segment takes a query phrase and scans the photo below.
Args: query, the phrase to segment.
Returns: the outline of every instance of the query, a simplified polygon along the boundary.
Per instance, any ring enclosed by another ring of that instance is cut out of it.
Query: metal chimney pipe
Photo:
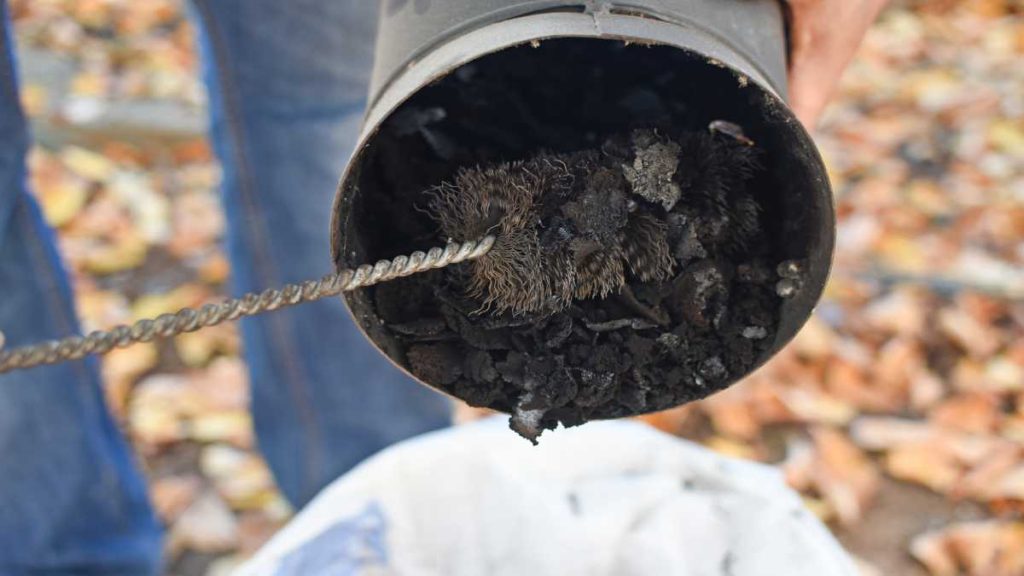
[[[808,318],[820,297],[831,266],[835,228],[834,205],[826,171],[812,140],[786,104],[787,52],[784,11],[777,0],[383,0],[369,106],[358,145],[341,181],[333,210],[332,247],[336,267],[343,268],[437,242],[407,232],[417,209],[395,192],[396,187],[430,188],[468,163],[518,159],[533,152],[584,147],[601,134],[626,130],[653,117],[678,129],[698,129],[717,119],[737,122],[763,150],[775,208],[772,218],[784,258],[802,263],[802,290],[781,303],[779,324],[770,348],[756,360],[758,367],[791,340]],[[565,76],[565,84],[550,89],[564,110],[561,117],[545,116],[549,101],[511,98],[520,109],[510,115],[509,102],[482,102],[473,94],[478,82],[507,78],[511,92],[532,81],[537,70],[546,82]],[[346,302],[363,331],[383,353],[408,372],[409,364],[395,338],[382,320],[373,288],[346,294]],[[493,127],[495,133],[484,145],[457,127],[457,122],[469,122],[480,130]],[[510,116],[545,119],[537,123],[509,120]],[[429,386],[451,394],[440,382],[422,381]],[[403,168],[395,170],[389,156],[399,155]]]

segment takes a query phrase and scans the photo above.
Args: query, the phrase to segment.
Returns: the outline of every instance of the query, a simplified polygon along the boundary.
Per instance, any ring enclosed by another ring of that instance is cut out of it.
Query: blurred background
[[[747,381],[704,402],[646,418],[653,425],[730,455],[775,464],[862,564],[864,575],[991,575],[1024,562],[1024,70],[1024,0],[895,0],[868,37],[816,136],[832,175],[841,219],[835,273],[816,316],[787,350]],[[20,60],[24,104],[37,138],[30,160],[32,183],[70,269],[85,330],[102,328],[218,299],[230,271],[221,243],[224,225],[217,192],[219,172],[204,134],[207,112],[184,0],[10,0]],[[116,351],[103,360],[107,396],[149,479],[152,500],[168,528],[168,572],[180,576],[224,574],[258,547],[292,515],[255,448],[247,403],[247,376],[233,325]]]

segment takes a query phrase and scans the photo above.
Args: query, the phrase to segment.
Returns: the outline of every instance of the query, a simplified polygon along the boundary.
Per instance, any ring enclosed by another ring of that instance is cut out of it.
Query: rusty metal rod
[[[73,336],[3,351],[4,336],[0,331],[0,374],[8,372],[80,359],[91,354],[104,354],[115,348],[122,348],[138,342],[147,342],[201,329],[241,318],[338,295],[343,292],[370,286],[402,277],[480,258],[489,252],[495,241],[495,236],[488,236],[479,240],[460,243],[450,243],[444,248],[433,248],[426,252],[418,251],[408,255],[326,275],[322,278],[229,299],[219,304],[207,304],[198,309],[186,308],[176,313],[138,321],[130,326],[122,325],[109,330],[94,331],[86,336]]]

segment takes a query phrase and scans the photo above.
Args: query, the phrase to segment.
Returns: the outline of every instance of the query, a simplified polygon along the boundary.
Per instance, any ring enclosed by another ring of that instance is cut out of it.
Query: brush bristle
[[[676,269],[666,216],[671,212],[692,214],[702,244],[730,253],[744,251],[761,230],[760,208],[745,186],[758,168],[757,150],[728,137],[709,133],[690,133],[677,140],[665,139],[652,130],[637,130],[628,138],[612,139],[602,152],[588,151],[559,155],[546,153],[529,160],[461,170],[453,180],[430,191],[429,211],[447,238],[459,240],[493,234],[497,239],[489,253],[467,265],[466,293],[480,303],[480,310],[498,315],[551,314],[563,310],[575,299],[604,298],[619,291],[627,281],[627,274],[643,283],[669,281]]]
[[[572,266],[563,255],[543,251],[536,226],[538,201],[542,194],[565,193],[572,184],[572,176],[564,162],[545,156],[530,161],[504,164],[489,168],[465,169],[458,172],[454,183],[445,183],[433,190],[429,203],[429,211],[448,238],[476,238],[493,233],[497,239],[488,254],[472,262],[467,294],[481,301],[482,310],[500,314],[508,312],[518,314],[559,310],[571,300],[575,284]]]
[[[760,168],[760,150],[728,136],[702,132],[685,134],[679,141],[682,158],[678,176],[683,193],[681,202],[716,224],[723,234],[718,240],[729,253],[736,254],[749,249],[751,240],[761,230],[760,209],[757,202],[750,194],[747,184]]]
[[[666,280],[671,276],[675,264],[667,238],[667,225],[650,214],[640,213],[631,217],[624,234],[623,245],[623,252],[633,274],[643,282],[660,281]]]
[[[580,260],[576,266],[576,283],[574,295],[577,299],[604,298],[618,291],[625,282],[625,273],[622,250],[617,245],[613,247],[593,252]]]

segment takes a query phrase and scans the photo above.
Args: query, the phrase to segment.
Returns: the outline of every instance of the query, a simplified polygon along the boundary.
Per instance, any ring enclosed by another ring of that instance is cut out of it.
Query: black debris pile
[[[546,429],[662,409],[707,396],[749,371],[771,346],[778,322],[781,299],[798,289],[800,263],[779,261],[763,204],[762,161],[759,149],[734,125],[716,121],[710,130],[670,134],[644,128],[605,139],[593,149],[567,153],[542,153],[531,158],[464,169],[428,192],[424,209],[444,237],[463,240],[496,234],[493,251],[479,260],[379,287],[374,293],[375,308],[404,354],[407,365],[416,376],[474,405],[511,412],[511,427],[532,442]]]

